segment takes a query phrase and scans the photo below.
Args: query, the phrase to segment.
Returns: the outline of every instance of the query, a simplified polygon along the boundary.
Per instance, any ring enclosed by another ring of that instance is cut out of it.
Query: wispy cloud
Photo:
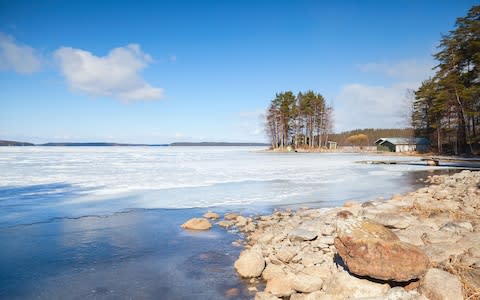
[[[143,52],[138,44],[130,44],[125,47],[114,48],[105,56],[101,57],[84,50],[67,47],[62,47],[55,51],[54,55],[58,62],[62,73],[70,87],[74,91],[82,92],[89,95],[113,97],[125,102],[144,100],[156,100],[162,98],[164,89],[152,86],[145,81],[140,75],[141,71],[153,62],[151,56]]]
[[[360,71],[368,73],[377,73],[388,76],[395,79],[402,80],[415,81],[420,81],[425,79],[432,74],[432,69],[434,65],[433,61],[429,60],[424,60],[409,59],[400,61],[396,62],[381,62],[383,63],[374,62],[363,64],[358,64],[357,67]]]
[[[40,56],[35,49],[27,45],[19,43],[11,36],[5,34],[0,32],[0,70],[7,71],[12,71],[23,74],[30,74],[40,70],[42,63]]]
[[[247,111],[242,111],[238,113],[238,119],[235,125],[235,129],[239,132],[250,138],[250,141],[254,140],[256,141],[264,138],[264,130],[263,126],[265,118],[265,111],[261,109],[257,109],[253,110]]]

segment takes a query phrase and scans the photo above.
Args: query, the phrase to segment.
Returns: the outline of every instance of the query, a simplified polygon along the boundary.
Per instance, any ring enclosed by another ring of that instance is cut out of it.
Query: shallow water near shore
[[[223,299],[230,289],[238,287],[236,298],[245,299],[247,291],[233,269],[233,263],[241,249],[232,246],[231,242],[241,237],[235,233],[228,233],[217,227],[207,232],[192,232],[184,231],[179,227],[183,220],[199,215],[203,211],[193,209],[183,210],[172,210],[154,209],[152,210],[137,210],[100,217],[91,216],[74,219],[58,219],[50,222],[22,225],[0,229],[0,236],[2,243],[0,250],[0,299],[83,299],[87,298],[108,299],[150,298],[163,299]]]
[[[140,147],[46,148],[22,148],[0,149],[0,241],[0,298],[78,299],[89,298],[107,299],[148,298],[179,299],[241,299],[252,297],[233,269],[233,263],[241,250],[230,244],[241,236],[235,232],[227,232],[215,225],[209,232],[186,232],[179,227],[186,219],[199,216],[209,209],[219,212],[234,211],[250,214],[266,213],[277,207],[328,207],[340,205],[346,200],[366,200],[380,196],[385,197],[413,190],[424,185],[419,179],[431,174],[455,172],[447,168],[437,168],[415,165],[366,165],[354,163],[366,157],[358,154],[286,154],[258,152],[259,148],[213,147],[144,148]],[[410,161],[419,159],[406,157],[380,157],[378,158]]]

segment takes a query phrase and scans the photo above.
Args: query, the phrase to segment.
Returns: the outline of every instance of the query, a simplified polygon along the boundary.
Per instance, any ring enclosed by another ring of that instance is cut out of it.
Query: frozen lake
[[[261,152],[263,148],[247,147],[2,147],[0,151],[0,226],[46,221],[55,218],[91,215],[106,215],[130,209],[224,207],[251,208],[284,205],[331,206],[350,199],[363,200],[379,196],[389,197],[393,194],[410,190],[413,181],[412,172],[430,169],[424,166],[404,165],[374,165],[358,164],[354,161],[369,159],[419,160],[411,157],[375,157],[357,154],[277,153]]]
[[[253,297],[233,269],[233,264],[241,249],[230,244],[241,236],[235,232],[229,233],[215,225],[209,232],[188,233],[179,227],[188,218],[201,216],[209,207],[218,212],[237,211],[248,214],[268,211],[274,207],[295,207],[299,206],[322,207],[341,205],[343,201],[353,199],[362,200],[409,191],[421,185],[416,179],[427,175],[435,169],[416,165],[371,165],[354,163],[360,160],[374,159],[419,160],[406,157],[375,157],[356,154],[263,153],[261,148],[232,147],[4,147],[0,149],[0,276],[0,299],[247,299]]]

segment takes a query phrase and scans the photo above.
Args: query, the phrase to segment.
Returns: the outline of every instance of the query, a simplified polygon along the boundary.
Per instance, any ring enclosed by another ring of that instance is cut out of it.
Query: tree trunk
[[[460,108],[461,116],[459,116],[459,122],[460,120],[459,129],[459,135],[457,138],[457,142],[459,138],[460,140],[460,149],[459,149],[461,153],[465,153],[466,151],[467,138],[468,130],[468,119],[461,101],[459,96],[457,88],[455,86],[455,96],[458,104]],[[468,144],[470,148],[470,153],[473,153],[473,151],[471,143],[468,143]]]

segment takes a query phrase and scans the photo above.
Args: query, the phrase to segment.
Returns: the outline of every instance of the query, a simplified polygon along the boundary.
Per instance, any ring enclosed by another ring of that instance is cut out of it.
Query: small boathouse
[[[424,152],[428,152],[430,144],[428,140],[424,138],[401,138],[395,137],[393,138],[382,138],[378,139],[375,143],[377,146],[377,151],[398,152],[409,152],[413,151]]]

